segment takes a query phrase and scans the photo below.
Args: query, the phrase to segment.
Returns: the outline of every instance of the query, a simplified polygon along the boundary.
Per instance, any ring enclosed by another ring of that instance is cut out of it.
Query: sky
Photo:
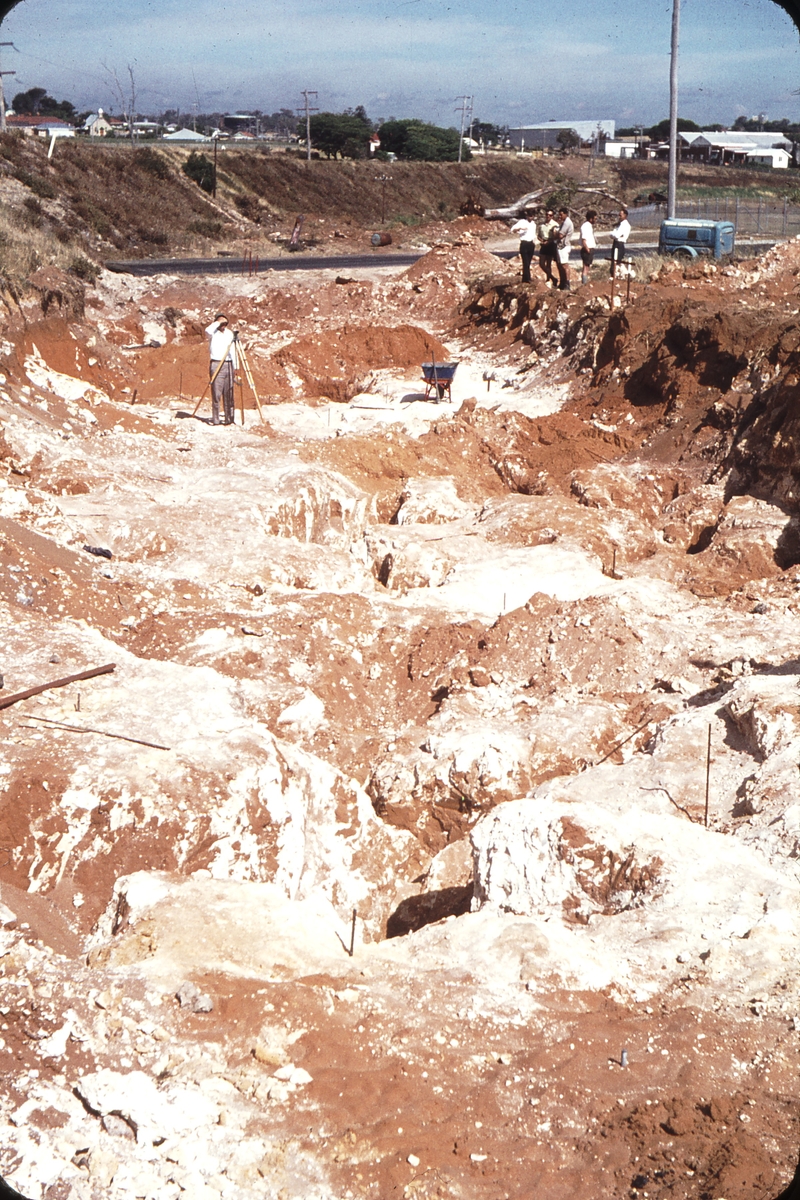
[[[190,117],[195,105],[202,112],[298,108],[303,89],[316,90],[319,110],[336,112],[363,104],[371,118],[416,117],[443,125],[459,125],[460,96],[474,96],[475,119],[514,126],[545,120],[615,118],[620,125],[651,124],[668,115],[668,79],[672,0],[528,0],[524,3],[487,0],[266,0],[157,0],[23,0],[3,23],[0,38],[15,45],[2,51],[2,69],[18,73],[5,79],[6,96],[41,85],[58,99],[70,99],[79,111],[100,107],[119,113],[121,105],[111,77],[125,79],[133,66],[139,112],[157,113],[176,107]],[[683,0],[681,9],[680,114],[702,123],[732,123],[738,115],[800,118],[800,37],[786,14],[770,0]]]

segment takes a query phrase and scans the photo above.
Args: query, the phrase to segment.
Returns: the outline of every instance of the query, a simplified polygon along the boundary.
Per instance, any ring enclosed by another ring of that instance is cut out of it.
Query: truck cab
[[[712,255],[716,260],[734,253],[735,228],[733,222],[696,219],[673,219],[665,219],[661,224],[659,242],[659,254],[673,254],[693,259],[701,255]]]

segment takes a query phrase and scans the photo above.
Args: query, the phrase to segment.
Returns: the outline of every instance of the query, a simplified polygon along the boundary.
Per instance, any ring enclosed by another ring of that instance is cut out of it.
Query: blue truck
[[[702,255],[710,255],[717,259],[733,254],[734,249],[735,229],[733,222],[696,219],[665,219],[661,224],[659,240],[659,254],[672,254],[692,259]]]

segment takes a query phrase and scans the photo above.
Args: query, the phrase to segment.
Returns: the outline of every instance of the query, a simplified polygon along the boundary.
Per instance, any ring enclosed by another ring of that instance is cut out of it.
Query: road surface
[[[110,271],[138,276],[148,276],[161,274],[206,275],[250,274],[299,270],[327,270],[344,271],[362,268],[404,268],[412,265],[422,257],[426,251],[407,254],[386,254],[368,253],[346,256],[311,256],[302,252],[277,258],[253,258],[252,262],[236,257],[205,259],[186,259],[109,261],[104,264]],[[737,249],[748,256],[761,254],[776,243],[772,241],[737,242]],[[629,246],[629,255],[635,257],[657,251],[657,241]],[[500,260],[516,257],[517,249],[493,251]],[[604,249],[597,254],[595,261],[610,260],[610,250]],[[577,255],[572,258],[572,266],[580,265]]]

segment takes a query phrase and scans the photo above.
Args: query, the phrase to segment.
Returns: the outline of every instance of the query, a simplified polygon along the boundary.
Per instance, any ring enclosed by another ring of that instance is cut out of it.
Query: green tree
[[[479,142],[482,138],[485,143],[490,145],[502,139],[502,130],[500,126],[491,123],[476,121],[472,123],[472,138]]]
[[[312,147],[330,158],[342,157],[357,158],[365,156],[371,131],[371,125],[362,108],[353,112],[339,114],[324,112],[312,115],[310,122],[311,141]],[[299,136],[304,138],[306,133],[305,120],[298,123],[297,131]]]
[[[23,92],[18,93],[13,97],[12,106],[16,113],[39,115],[46,117],[55,117],[70,122],[74,122],[76,115],[73,104],[66,100],[58,101],[48,95],[45,88],[35,87]]]
[[[182,167],[183,172],[203,190],[210,194],[214,192],[214,165],[205,155],[193,150]]]
[[[454,129],[446,129],[414,119],[388,120],[380,128],[381,151],[395,154],[401,159],[436,161],[458,161],[459,131]],[[463,149],[462,160],[467,161],[470,157],[469,147],[465,145]]]
[[[576,132],[571,129],[565,128],[560,130],[557,136],[557,143],[567,152],[580,147],[580,138]]]
[[[670,123],[669,117],[665,119],[643,132],[647,134],[654,140],[661,141],[669,139]],[[702,128],[690,119],[678,118],[677,126],[679,132],[700,132]]]

